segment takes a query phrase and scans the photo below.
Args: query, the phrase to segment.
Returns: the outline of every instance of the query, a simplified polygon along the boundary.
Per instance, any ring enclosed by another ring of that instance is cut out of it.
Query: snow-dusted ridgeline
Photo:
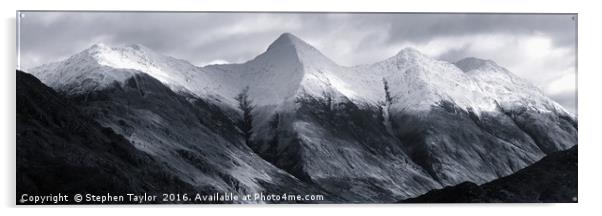
[[[121,82],[137,73],[145,73],[159,80],[176,91],[187,91],[199,96],[214,96],[234,106],[233,98],[245,87],[249,85],[252,98],[259,105],[278,105],[287,100],[303,94],[321,96],[326,93],[347,97],[355,102],[373,104],[384,100],[383,78],[391,84],[391,93],[396,96],[393,108],[404,110],[425,110],[438,101],[445,100],[452,101],[463,108],[478,111],[493,111],[498,103],[506,106],[527,105],[533,109],[543,111],[566,112],[561,106],[546,97],[535,87],[492,61],[473,58],[468,58],[455,63],[451,63],[431,58],[414,49],[407,48],[390,58],[373,64],[350,67],[339,66],[310,45],[293,35],[285,32],[265,52],[254,59],[242,64],[211,65],[203,67],[197,67],[184,60],[177,59],[156,53],[141,45],[133,45],[112,48],[102,44],[95,45],[86,50],[63,61],[44,65],[28,70],[52,87],[77,93],[89,89],[96,89],[111,85],[114,81]]]

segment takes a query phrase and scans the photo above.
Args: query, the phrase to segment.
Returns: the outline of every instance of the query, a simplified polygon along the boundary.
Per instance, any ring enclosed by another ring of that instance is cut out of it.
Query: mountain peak
[[[301,39],[291,33],[287,32],[285,32],[281,34],[278,39],[295,40],[301,40]]]
[[[300,63],[304,62],[306,63],[311,62],[315,63],[320,62],[328,64],[335,64],[329,58],[325,56],[318,50],[311,45],[294,35],[290,33],[283,33],[273,42],[269,46],[265,52],[255,59],[259,59],[271,61],[275,59],[279,61],[293,60]]]
[[[401,64],[414,63],[433,60],[430,57],[422,53],[416,49],[410,47],[406,47],[401,50],[395,55],[383,61],[384,62],[392,62],[396,64]]]
[[[102,43],[98,43],[93,45],[87,49],[71,57],[78,59],[82,58],[87,59],[92,59],[100,64],[116,68],[137,69],[142,69],[137,67],[131,68],[132,64],[138,65],[139,64],[152,64],[148,61],[154,61],[164,58],[152,50],[140,44],[129,44],[117,46],[110,46]]]
[[[192,76],[192,72],[198,68],[186,61],[159,54],[148,48],[140,44],[134,44],[115,46],[113,47],[100,43],[91,46],[87,49],[76,54],[62,61],[56,62],[51,65],[41,66],[32,70],[37,74],[41,74],[42,79],[50,83],[57,83],[51,87],[71,86],[70,84],[62,82],[62,79],[70,80],[83,86],[78,91],[85,91],[100,88],[111,85],[114,81],[121,82],[126,80],[136,73],[144,73],[149,75],[162,82],[175,90],[183,89],[187,82],[189,82]],[[56,71],[60,71],[61,76],[52,76]],[[94,83],[95,84],[86,86],[85,81]]]
[[[90,54],[95,56],[101,54],[105,54],[113,52],[128,53],[133,53],[140,52],[147,53],[152,52],[152,50],[141,44],[129,44],[122,46],[110,46],[103,43],[98,43],[91,46],[87,49],[83,51],[83,53]]]
[[[296,36],[290,33],[282,33],[268,48],[268,50],[274,49],[282,46],[291,47],[291,46],[296,49],[298,48],[305,47],[311,47],[311,45],[307,44],[307,43]]]

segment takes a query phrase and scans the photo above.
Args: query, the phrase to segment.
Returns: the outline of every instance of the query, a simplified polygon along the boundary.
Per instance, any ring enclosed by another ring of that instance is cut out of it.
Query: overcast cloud
[[[372,63],[390,57],[405,47],[413,47],[430,56],[449,61],[455,61],[467,57],[476,57],[493,60],[520,76],[531,81],[568,110],[576,114],[576,18],[572,15],[442,14],[403,14],[279,13],[137,13],[61,12],[25,12],[21,22],[21,68],[25,69],[46,63],[66,58],[97,43],[118,46],[128,44],[142,44],[160,53],[187,60],[198,66],[214,63],[231,63],[248,61],[264,51],[271,42],[284,32],[291,32],[311,44],[338,63],[347,66]]]

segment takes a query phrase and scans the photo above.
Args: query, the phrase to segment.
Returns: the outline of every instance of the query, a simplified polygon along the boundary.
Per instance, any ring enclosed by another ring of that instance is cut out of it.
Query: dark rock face
[[[466,181],[482,183],[510,174],[533,163],[545,155],[533,138],[545,139],[556,134],[541,133],[536,136],[531,136],[523,130],[516,121],[501,112],[483,113],[479,116],[472,112],[460,109],[450,102],[443,101],[428,112],[416,114],[398,113],[391,113],[394,134],[402,141],[405,151],[415,162],[428,171],[431,176],[443,185],[453,185]],[[576,144],[576,135],[569,140],[564,140],[563,144],[568,146]]]
[[[339,194],[350,202],[390,202],[399,197],[405,197],[425,192],[430,188],[439,187],[438,183],[432,180],[425,171],[411,161],[409,157],[405,154],[401,144],[394,136],[388,134],[381,120],[379,110],[375,107],[360,107],[349,101],[334,102],[324,98],[306,97],[299,98],[295,103],[298,107],[293,113],[278,113],[278,125],[265,126],[264,131],[269,131],[255,137],[253,149],[264,158],[284,170],[307,182],[310,182],[333,194]]]
[[[281,113],[273,116],[275,124],[266,124],[254,138],[252,149],[265,159],[302,180],[318,185],[327,191],[347,197],[353,197],[353,202],[379,202],[412,197],[432,189],[468,181],[482,184],[511,174],[539,160],[548,153],[563,150],[577,143],[577,129],[570,119],[561,117],[553,113],[543,114],[526,111],[519,114],[508,114],[500,108],[495,112],[477,114],[459,108],[452,102],[442,101],[426,113],[390,112],[391,130],[384,122],[383,110],[372,106],[359,106],[345,99],[332,100],[305,96],[295,100],[296,109],[288,113]],[[548,140],[555,140],[551,145],[546,144]],[[528,121],[522,116],[532,116]],[[550,127],[550,131],[542,130]]]
[[[549,154],[558,151],[568,149],[577,143],[578,131],[577,121],[566,115],[550,113],[541,113],[525,110],[527,109],[516,109],[509,111],[504,111],[504,113],[514,120],[515,124],[529,136],[530,136],[537,145],[544,153]]]
[[[182,96],[176,94],[151,77],[138,76],[126,85],[84,95],[71,96],[68,100],[45,86],[31,75],[18,72],[17,79],[18,92],[17,131],[17,195],[41,193],[154,193],[174,192],[211,194],[218,192],[251,193],[253,189],[245,179],[247,173],[266,172],[270,179],[257,182],[259,193],[323,194],[329,203],[340,199],[324,192],[313,186],[305,184],[257,157],[241,140],[241,135],[229,118],[214,106],[200,101],[189,102]],[[158,146],[140,146],[132,137],[137,135],[144,138],[144,134],[153,134],[144,143],[159,142]],[[239,176],[228,171],[237,168],[244,169]],[[192,179],[200,175],[207,178],[204,182]],[[130,137],[131,143],[122,136]],[[156,120],[164,120],[158,125]],[[95,121],[101,122],[105,127]]]
[[[222,108],[190,95],[176,93],[152,77],[145,74],[137,74],[122,85],[115,83],[114,87],[92,92],[86,95],[73,95],[69,96],[83,110],[104,126],[111,128],[128,139],[139,149],[152,155],[168,167],[171,173],[190,185],[203,188],[210,187],[222,193],[232,193],[243,195],[263,192],[268,193],[277,192],[299,194],[322,194],[329,198],[327,202],[340,199],[334,195],[324,192],[313,185],[305,183],[275,167],[258,156],[245,144],[243,135],[236,124],[238,116],[230,114],[237,112]]]
[[[434,190],[418,197],[401,201],[407,203],[463,203],[486,202],[508,202],[517,203],[534,202],[557,203],[564,203],[577,202],[578,183],[577,174],[577,169],[578,156],[577,145],[569,149],[553,153],[547,156],[530,166],[510,175],[479,186],[470,182],[466,182],[453,186],[446,187],[439,190]]]
[[[33,194],[61,193],[65,194],[84,193],[141,193],[156,194],[167,191],[194,191],[192,186],[170,174],[166,169],[151,156],[134,148],[132,144],[109,128],[103,127],[85,115],[69,101],[44,85],[37,78],[17,70],[17,201],[22,193]]]

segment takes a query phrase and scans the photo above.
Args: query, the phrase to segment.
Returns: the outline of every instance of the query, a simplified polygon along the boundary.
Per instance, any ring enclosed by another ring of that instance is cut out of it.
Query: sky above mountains
[[[520,76],[529,80],[570,111],[576,114],[576,16],[569,14],[526,15],[512,14],[436,14],[362,13],[172,13],[82,12],[22,12],[20,18],[20,67],[24,69],[66,58],[96,43],[102,43],[114,46],[129,44],[141,44],[160,53],[187,60],[198,66],[217,63],[240,63],[251,59],[266,50],[268,45],[284,32],[290,32],[311,44],[337,63],[346,66],[372,63],[388,58],[406,47],[412,47],[432,57],[448,61],[455,61],[471,56],[493,60]]]

